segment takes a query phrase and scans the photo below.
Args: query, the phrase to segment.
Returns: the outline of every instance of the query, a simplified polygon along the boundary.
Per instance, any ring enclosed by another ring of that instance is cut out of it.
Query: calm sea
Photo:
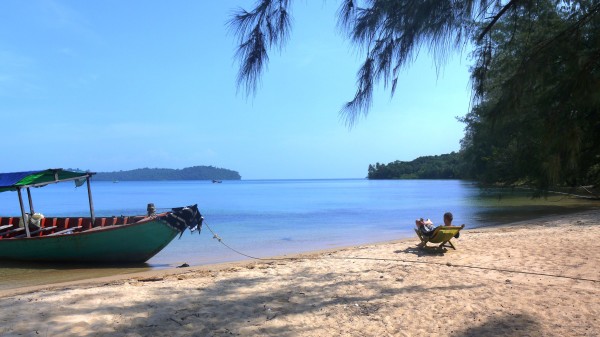
[[[452,180],[388,180],[342,179],[338,180],[249,180],[214,183],[206,181],[92,182],[92,192],[96,215],[101,216],[145,214],[147,203],[154,203],[159,211],[174,207],[198,204],[208,226],[229,246],[250,256],[266,257],[360,244],[380,242],[413,236],[414,219],[420,217],[430,218],[437,224],[442,223],[443,212],[450,211],[454,214],[454,224],[464,224],[471,228],[523,220],[541,216],[571,212],[598,207],[597,203],[587,202],[559,195],[540,199],[532,199],[527,191],[513,191],[481,190],[471,182]],[[192,266],[244,260],[248,258],[229,249],[213,238],[213,234],[205,227],[200,234],[186,232],[180,239],[176,239],[145,265],[121,268],[57,265],[33,265],[18,263],[0,263],[0,290],[24,286],[117,274],[143,270],[174,267],[186,263]],[[85,216],[89,214],[86,187],[76,188],[72,183],[62,183],[31,190],[35,211],[48,216]],[[19,215],[19,205],[16,192],[0,193],[0,216]]]

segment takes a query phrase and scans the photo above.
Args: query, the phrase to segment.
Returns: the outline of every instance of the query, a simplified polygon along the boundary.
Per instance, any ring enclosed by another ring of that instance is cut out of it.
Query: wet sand
[[[48,286],[0,292],[0,336],[51,336],[431,336],[599,336],[600,330],[600,210],[533,220],[496,227],[467,230],[454,240],[457,250],[425,251],[417,249],[417,237],[400,241],[360,246],[269,260],[203,267],[157,271]]]

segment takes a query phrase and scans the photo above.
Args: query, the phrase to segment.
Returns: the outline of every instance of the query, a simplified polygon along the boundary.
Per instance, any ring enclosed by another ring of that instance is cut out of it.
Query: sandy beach
[[[600,335],[600,210],[578,214],[552,217],[491,228],[465,230],[454,242],[458,249],[444,252],[429,252],[417,249],[418,238],[275,259],[234,264],[151,272],[114,278],[0,292],[0,336],[596,336]]]

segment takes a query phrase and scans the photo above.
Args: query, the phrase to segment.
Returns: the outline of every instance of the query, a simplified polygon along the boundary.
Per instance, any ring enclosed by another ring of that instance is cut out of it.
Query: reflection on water
[[[544,197],[532,197],[532,192],[524,189],[483,189],[478,192],[471,201],[474,212],[475,223],[480,227],[524,221],[542,217],[574,213],[593,209],[597,209],[600,205],[598,201],[573,197],[561,194],[550,194]]]
[[[451,180],[403,180],[371,181],[363,179],[339,180],[224,181],[221,185],[203,181],[133,182],[93,182],[93,192],[97,215],[143,214],[147,203],[152,202],[159,208],[172,207],[198,203],[206,221],[228,245],[248,255],[262,257],[281,255],[360,244],[379,242],[413,236],[414,218],[429,217],[437,224],[441,223],[442,214],[448,210],[454,213],[455,224],[465,224],[470,228],[522,221],[534,218],[600,208],[597,201],[571,198],[564,195],[551,195],[545,198],[531,198],[531,192],[524,190],[479,189],[472,182]],[[146,264],[133,266],[101,266],[0,263],[0,290],[116,275],[178,266],[185,263],[193,266],[243,260],[244,257],[228,249],[212,238],[212,234],[205,228],[201,235],[187,233],[175,240]],[[48,216],[88,215],[87,194],[86,189],[76,189],[70,184],[57,184],[33,191],[36,210]],[[18,203],[15,195],[0,192],[0,215],[4,216],[18,214]]]

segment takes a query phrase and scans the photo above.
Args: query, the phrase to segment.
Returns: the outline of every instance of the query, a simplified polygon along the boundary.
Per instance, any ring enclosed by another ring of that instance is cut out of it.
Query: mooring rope
[[[444,263],[443,262],[423,261],[399,259],[364,257],[341,257],[329,256],[328,259],[349,260],[367,260],[376,261],[395,262],[414,263],[445,266],[452,267],[488,270],[511,273],[532,275],[567,279],[600,283],[600,280],[567,276],[546,273],[506,269],[457,264],[448,262]],[[227,248],[238,254],[255,260],[266,261],[277,261],[286,260],[290,261],[302,259],[322,259],[322,257],[314,257],[306,256],[294,258],[287,257],[275,258],[262,258],[249,255],[238,250],[226,244],[220,236],[213,231],[206,221],[203,223],[213,235],[213,239],[215,239]]]
[[[273,260],[277,258],[270,258],[272,259],[266,258],[261,258],[252,256],[244,253],[235,249],[224,242],[223,242],[222,238],[217,235],[210,227],[206,221],[203,221],[203,225],[206,226],[213,235],[213,239],[215,239],[221,243],[223,245],[229,249],[240,255],[253,259],[260,260]]]

